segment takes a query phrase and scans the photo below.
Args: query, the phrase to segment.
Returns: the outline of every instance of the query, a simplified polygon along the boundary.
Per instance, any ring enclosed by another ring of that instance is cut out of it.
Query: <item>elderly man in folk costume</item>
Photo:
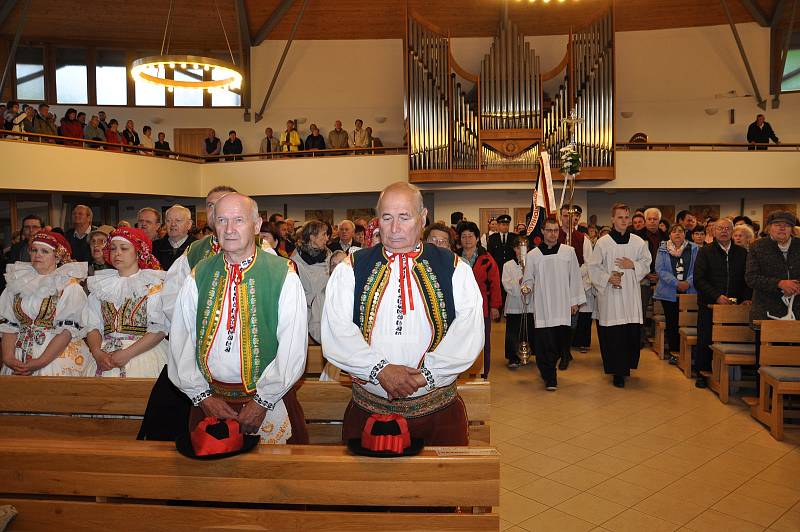
[[[305,366],[307,345],[306,304],[302,286],[292,264],[287,260],[262,251],[255,243],[262,222],[255,200],[232,192],[219,200],[214,209],[215,223],[222,252],[199,262],[179,293],[170,333],[171,353],[169,361],[169,376],[173,383],[190,398],[194,406],[189,422],[190,428],[205,417],[237,420],[244,433],[258,433],[266,443],[307,443],[308,439],[304,416],[292,387],[302,375]]]
[[[381,244],[355,252],[335,269],[328,283],[321,327],[323,351],[328,361],[353,376],[352,399],[344,415],[343,440],[357,439],[371,414],[397,414],[406,418],[411,437],[423,439],[426,445],[468,445],[468,428],[465,408],[456,388],[456,377],[474,363],[484,343],[483,300],[469,265],[448,250],[421,243],[420,238],[427,213],[419,189],[402,181],[391,185],[382,192],[377,205]]]
[[[613,374],[613,385],[621,388],[625,386],[625,378],[630,375],[630,370],[638,367],[640,351],[640,332],[643,321],[643,313],[639,284],[650,271],[651,256],[647,243],[630,230],[630,209],[626,204],[617,203],[612,208],[612,231],[598,240],[588,261],[589,276],[597,293],[598,335],[605,374]]]

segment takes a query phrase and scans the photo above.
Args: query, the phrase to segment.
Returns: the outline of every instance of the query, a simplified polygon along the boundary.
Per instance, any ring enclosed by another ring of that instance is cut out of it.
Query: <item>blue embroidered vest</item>
[[[419,256],[415,258],[412,273],[417,289],[421,291],[425,305],[425,310],[433,331],[432,338],[428,351],[435,349],[446,333],[455,316],[455,308],[453,294],[452,277],[459,259],[451,252],[430,244],[422,244],[422,250]],[[389,260],[381,244],[373,247],[360,250],[351,255],[350,259],[354,272],[355,280],[353,321],[360,329],[366,341],[370,343],[376,315],[390,277]]]

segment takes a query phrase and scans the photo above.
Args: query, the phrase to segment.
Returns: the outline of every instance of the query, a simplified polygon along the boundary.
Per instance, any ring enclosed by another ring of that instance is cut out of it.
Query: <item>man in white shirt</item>
[[[181,256],[192,242],[196,240],[188,234],[192,224],[191,210],[181,205],[176,204],[169,208],[165,214],[165,221],[167,228],[167,234],[164,238],[156,239],[153,243],[153,253],[159,261],[162,270],[168,270],[179,256]]]
[[[574,248],[568,245],[559,243],[560,224],[553,216],[545,220],[543,228],[543,242],[527,254],[523,282],[533,293],[535,328],[535,345],[536,361],[542,378],[548,391],[555,391],[557,387],[556,362],[569,352],[571,333],[570,329],[572,318],[586,299],[577,257]]]
[[[349,254],[361,248],[354,239],[355,233],[355,224],[349,220],[342,220],[339,224],[339,232],[338,237],[333,239],[331,243],[328,247],[333,252],[339,250]]]
[[[366,130],[362,129],[363,121],[358,118],[355,122],[355,128],[351,134],[350,143],[350,147],[359,148],[365,148],[370,147],[369,138]]]
[[[65,237],[71,246],[73,259],[78,262],[88,262],[91,258],[91,253],[89,241],[92,230],[96,228],[92,226],[93,213],[90,207],[83,205],[77,205],[73,208],[72,215],[73,227],[65,232]]]
[[[651,256],[646,242],[630,231],[630,209],[626,204],[618,203],[612,207],[612,231],[598,240],[588,261],[589,275],[597,295],[598,335],[605,373],[613,375],[613,385],[620,388],[625,387],[625,377],[630,376],[630,370],[638,367],[640,351],[640,331],[643,320],[643,313],[639,283],[650,271]]]
[[[303,288],[291,262],[260,250],[254,242],[262,223],[255,200],[233,192],[219,200],[214,208],[215,224],[222,252],[199,262],[186,280],[179,294],[170,334],[169,378],[195,405],[189,420],[190,428],[205,417],[237,420],[244,434],[258,433],[266,443],[307,443],[308,439],[304,416],[292,388],[304,371],[307,345],[306,306]]]
[[[368,418],[373,414],[398,414],[407,418],[410,436],[423,439],[426,445],[468,445],[468,423],[462,401],[457,392],[455,378],[473,364],[483,346],[484,338],[483,300],[470,267],[451,252],[431,244],[421,244],[420,237],[427,213],[419,189],[405,182],[391,184],[381,193],[377,206],[381,244],[360,250],[351,255],[334,270],[326,288],[326,300],[321,324],[322,346],[326,359],[353,377],[352,399],[343,419],[343,439],[359,438]]]

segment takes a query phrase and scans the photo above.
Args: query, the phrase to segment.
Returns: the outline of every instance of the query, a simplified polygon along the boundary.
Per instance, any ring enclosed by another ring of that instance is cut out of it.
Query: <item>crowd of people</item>
[[[87,118],[87,114],[74,108],[68,108],[60,121],[47,103],[28,105],[14,100],[0,106],[3,129],[11,133],[11,138],[25,138],[23,133],[58,136],[107,143],[98,144],[56,141],[63,144],[77,145],[113,151],[135,152],[164,157],[169,157],[172,150],[164,132],[158,132],[154,139],[152,126],[145,125],[139,133],[133,120],[126,120],[124,128],[120,131],[120,122],[114,118],[109,120],[104,110]],[[364,127],[362,119],[356,119],[352,131],[343,129],[341,120],[337,120],[325,139],[314,122],[309,127],[310,133],[304,139],[298,131],[296,120],[288,120],[285,129],[276,136],[272,127],[267,127],[256,152],[262,154],[272,153],[361,148],[379,148],[384,146],[380,138],[373,135],[372,127]],[[221,140],[214,129],[210,129],[200,149],[209,162],[223,159],[227,161],[240,160],[237,156],[245,153],[243,142],[235,130],[229,130],[227,139]]]
[[[192,235],[192,211],[178,204],[168,209],[162,222],[159,210],[147,206],[138,212],[136,224],[94,226],[91,208],[80,204],[73,209],[71,229],[46,228],[35,214],[24,218],[20,241],[7,250],[6,285],[0,296],[3,374],[158,378],[156,389],[174,403],[166,418],[185,416],[193,425],[205,416],[237,420],[244,431],[259,433],[266,442],[307,442],[301,406],[290,389],[303,372],[307,343],[320,343],[328,362],[321,379],[336,379],[344,371],[353,379],[353,401],[345,416],[343,438],[356,438],[371,415],[405,414],[429,444],[465,444],[467,431],[454,383],[484,349],[484,378],[490,373],[492,323],[506,317],[505,355],[509,369],[519,368],[519,342],[528,341],[546,390],[556,391],[558,371],[568,370],[574,347],[585,353],[591,345],[591,322],[595,319],[604,370],[620,388],[638,363],[650,299],[661,300],[667,324],[667,346],[672,353],[677,349],[677,294],[699,294],[697,371],[710,370],[711,304],[752,304],[752,319],[795,319],[800,313],[800,242],[793,213],[774,211],[766,222],[766,236],[740,246],[734,240],[735,228],[753,223],[746,218],[705,220],[713,239],[695,243],[696,216],[683,211],[665,232],[657,207],[633,211],[622,202],[612,206],[610,229],[597,228],[595,217],[581,224],[582,208],[565,206],[557,215],[540,212],[519,232],[511,232],[508,214],[491,221],[486,234],[459,212],[452,215],[450,224],[429,221],[418,188],[399,182],[381,193],[375,218],[330,223],[312,219],[299,227],[276,212],[264,221],[255,201],[224,185],[211,190],[206,199],[207,235]],[[163,414],[145,423],[153,434],[172,434],[185,420],[165,423]],[[642,218],[645,224],[636,230],[634,220]]]

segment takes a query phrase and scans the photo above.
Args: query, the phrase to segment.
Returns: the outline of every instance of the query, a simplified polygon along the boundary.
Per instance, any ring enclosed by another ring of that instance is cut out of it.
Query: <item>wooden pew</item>
[[[678,359],[678,367],[682,369],[687,378],[692,378],[692,348],[697,342],[697,294],[678,294],[679,312],[679,321],[680,349]]]
[[[106,531],[115,527],[143,531],[193,531],[203,529],[290,531],[409,530],[498,530],[498,513],[472,513],[499,504],[499,457],[494,449],[464,448],[473,450],[472,455],[439,454],[447,449],[428,447],[420,455],[389,460],[350,455],[343,446],[259,446],[250,453],[219,461],[196,461],[179,455],[170,442],[111,441],[99,446],[97,441],[20,439],[3,436],[0,440],[0,504],[12,504],[20,511],[8,530],[61,530]],[[454,509],[459,507],[467,511],[459,514]]]
[[[653,300],[653,318],[655,325],[655,334],[651,349],[657,354],[660,359],[664,359],[668,358],[668,354],[665,349],[665,332],[666,326],[665,317],[663,313],[663,308],[659,300]]]
[[[13,433],[21,436],[50,438],[79,437],[90,439],[135,439],[154,380],[148,379],[114,379],[66,377],[34,377],[0,376],[0,415],[0,430],[0,434]],[[350,398],[349,384],[345,382],[323,382],[313,379],[302,379],[295,388],[307,420],[311,443],[326,444],[340,443],[342,417]],[[465,404],[470,422],[470,437],[472,445],[488,445],[490,440],[490,382],[481,379],[459,381],[459,392]],[[123,416],[123,418],[99,418],[95,416]],[[48,414],[44,416],[34,416],[26,414]]]
[[[764,320],[761,324],[761,339],[759,362],[760,385],[758,403],[751,408],[751,415],[759,421],[769,427],[771,435],[777,440],[782,440],[784,433],[784,395],[800,395],[800,321]]]
[[[754,332],[750,325],[750,313],[751,307],[746,305],[712,305],[713,318],[712,339],[712,371],[708,378],[708,385],[718,396],[721,402],[727,404],[729,400],[730,383],[729,368],[736,366],[755,365],[755,355]]]

